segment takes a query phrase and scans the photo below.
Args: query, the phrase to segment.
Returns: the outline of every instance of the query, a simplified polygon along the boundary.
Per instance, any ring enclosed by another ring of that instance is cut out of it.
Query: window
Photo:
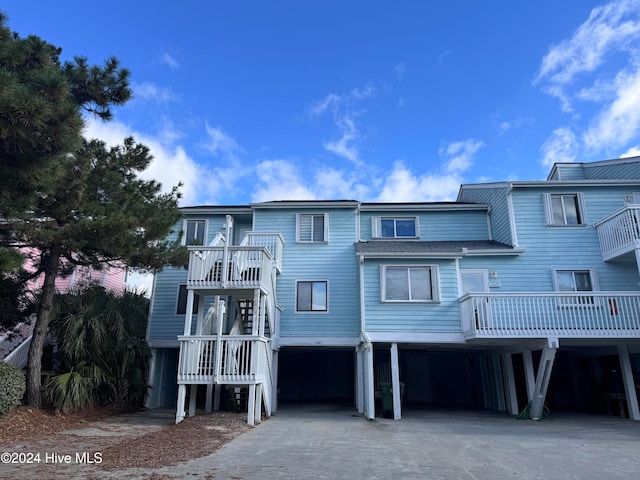
[[[583,199],[582,194],[547,194],[545,197],[547,221],[548,225],[562,226],[585,225]]]
[[[296,287],[296,311],[301,312],[326,312],[328,309],[327,281],[298,281]]]
[[[417,217],[405,217],[401,218],[391,217],[373,217],[373,238],[392,238],[418,238]]]
[[[318,243],[326,242],[328,237],[327,224],[327,215],[322,213],[320,214],[297,214],[297,233],[296,237],[298,242]]]
[[[182,284],[183,285],[179,285],[178,297],[176,313],[178,315],[186,315],[187,295],[187,290],[186,285]],[[194,293],[194,300],[192,312],[194,314],[198,314],[199,299],[199,295]]]
[[[184,238],[184,245],[205,245],[206,220],[187,220],[185,228],[186,234]]]
[[[584,292],[590,292],[596,290],[595,272],[591,270],[556,270],[554,279],[556,291],[563,292],[577,293]],[[590,296],[571,296],[573,297],[561,299],[560,305],[587,304],[594,304],[594,297]]]
[[[435,270],[435,266],[382,266],[382,286],[381,290],[383,302],[433,302],[437,301],[434,287],[435,283],[434,278]]]

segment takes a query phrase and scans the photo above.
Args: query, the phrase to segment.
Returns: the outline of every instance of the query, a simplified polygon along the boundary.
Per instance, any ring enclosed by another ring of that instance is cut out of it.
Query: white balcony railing
[[[469,293],[460,298],[463,334],[468,338],[541,338],[545,337],[586,338],[601,337],[636,338],[640,337],[640,292],[629,293],[611,292],[575,293]]]
[[[599,238],[602,256],[605,261],[614,258],[632,251],[640,247],[640,205],[627,205],[610,215],[595,223]]]
[[[219,343],[216,336],[182,336],[178,337],[180,345],[178,372],[178,383],[193,384],[246,384],[271,382],[271,367],[269,342],[265,337],[240,335],[238,336],[221,336]]]
[[[258,288],[263,287],[267,276],[271,276],[272,262],[272,257],[265,247],[238,247],[227,247],[226,254],[224,247],[189,247],[190,252],[189,261],[187,286],[194,288]]]
[[[274,266],[280,272],[284,241],[280,233],[249,232],[242,245],[224,247],[224,245],[196,246],[189,246],[188,287],[195,288],[266,288]]]
[[[257,247],[265,247],[271,254],[274,264],[280,273],[282,270],[282,262],[284,243],[284,237],[279,233],[255,232],[247,232],[248,246]]]

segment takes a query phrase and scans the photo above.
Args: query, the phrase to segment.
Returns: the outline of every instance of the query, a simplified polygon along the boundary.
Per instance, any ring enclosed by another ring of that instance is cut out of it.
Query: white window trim
[[[380,266],[380,298],[381,303],[398,304],[435,304],[440,303],[440,291],[439,272],[438,265],[432,264],[384,264]],[[397,268],[429,268],[431,271],[431,300],[386,300],[386,267]]]
[[[543,195],[545,214],[546,226],[556,228],[581,228],[587,226],[588,223],[584,199],[584,194],[581,192],[555,192],[551,193],[544,193]],[[564,224],[554,224],[553,219],[553,211],[551,199],[552,194],[553,196],[566,195],[576,196],[577,198],[579,212],[578,213],[582,221],[583,222],[576,225]]]
[[[375,216],[371,217],[372,223],[372,239],[393,240],[401,240],[406,239],[410,240],[415,239],[419,239],[419,234],[420,230],[419,223],[419,216],[403,216],[383,215],[381,216]],[[381,223],[383,219],[391,219],[396,221],[399,220],[412,220],[415,222],[415,226],[416,236],[404,236],[382,237],[382,228]]]
[[[328,213],[324,212],[306,212],[302,213],[296,213],[296,243],[309,244],[324,244],[328,243],[329,235],[329,217]],[[304,240],[300,240],[300,218],[302,215],[309,216],[324,216],[324,228],[323,239],[322,241]]]
[[[596,270],[588,268],[559,268],[552,271],[554,290],[557,293],[563,293],[559,290],[558,277],[558,272],[588,272],[590,278],[592,290],[591,291],[595,293],[600,291]],[[599,306],[599,297],[594,297],[593,303],[587,304],[582,304],[565,302],[561,299],[556,300],[559,307],[594,307]],[[584,294],[586,297],[588,294],[581,292],[574,292],[577,294]]]
[[[295,281],[295,294],[294,305],[295,313],[304,315],[313,314],[329,314],[330,296],[330,289],[329,280],[325,279],[300,279]],[[307,283],[322,282],[326,284],[326,310],[298,310],[298,283]]]
[[[198,222],[204,222],[204,227],[203,246],[207,246],[207,237],[209,227],[208,220],[203,218],[194,218],[190,219],[183,219],[183,225],[182,229],[183,233],[181,240],[181,245],[186,245],[187,233],[187,226],[189,221]]]

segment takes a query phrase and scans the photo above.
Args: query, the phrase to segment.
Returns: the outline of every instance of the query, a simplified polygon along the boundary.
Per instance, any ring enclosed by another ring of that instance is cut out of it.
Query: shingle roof
[[[514,248],[501,242],[472,240],[466,241],[413,241],[391,240],[375,240],[355,243],[355,249],[357,254],[377,253],[413,253],[417,254],[440,253],[463,253],[464,249],[468,251],[479,250],[510,250]]]

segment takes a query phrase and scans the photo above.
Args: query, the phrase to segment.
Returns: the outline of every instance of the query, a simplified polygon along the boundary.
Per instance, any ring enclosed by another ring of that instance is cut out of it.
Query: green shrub
[[[25,376],[23,372],[15,366],[0,362],[0,415],[3,415],[17,408],[21,403],[26,389]]]

